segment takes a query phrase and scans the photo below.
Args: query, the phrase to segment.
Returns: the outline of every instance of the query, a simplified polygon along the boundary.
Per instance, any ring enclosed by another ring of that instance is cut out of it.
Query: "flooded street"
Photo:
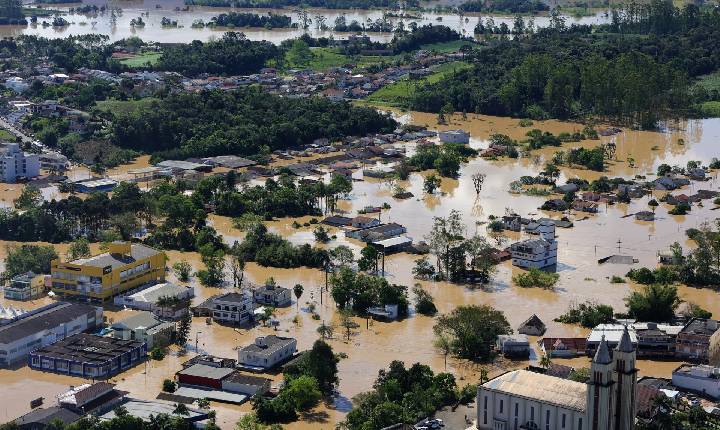
[[[184,12],[185,4],[180,0],[164,0],[122,1],[91,0],[81,3],[123,9],[113,24],[109,10],[90,15],[72,13],[63,16],[71,24],[65,27],[42,26],[42,21],[52,21],[52,18],[38,17],[39,23],[26,26],[0,26],[0,37],[17,36],[21,34],[58,38],[83,34],[107,34],[112,42],[134,36],[140,37],[145,41],[168,43],[186,43],[196,40],[206,41],[214,37],[219,37],[226,31],[242,31],[250,40],[265,40],[278,44],[284,40],[301,36],[305,31],[300,28],[274,29],[254,28],[231,29],[225,28],[191,28],[193,21],[200,20],[207,23],[214,16],[231,11],[263,14],[269,12],[291,16],[293,24],[300,22],[298,12],[292,9],[247,9],[204,7],[193,6]],[[344,15],[349,23],[354,20],[362,24],[369,20],[376,21],[383,17],[383,10],[358,10],[318,9],[308,9],[309,18],[313,21],[307,33],[314,37],[331,37],[344,39],[353,33],[339,33],[329,30],[319,30],[316,16],[324,16],[326,25],[332,28],[337,17]],[[468,14],[462,17],[456,14],[426,12],[418,19],[387,18],[394,23],[403,21],[406,26],[413,21],[419,25],[432,24],[449,26],[467,36],[472,36],[473,30],[479,19],[480,14]],[[567,17],[567,24],[589,24],[607,22],[606,12],[598,12],[594,15],[583,17]],[[392,39],[392,33],[367,33],[373,41],[386,41]],[[512,28],[513,16],[492,16],[496,24],[506,23]],[[534,18],[535,28],[548,26],[549,22],[548,16],[538,16]],[[161,22],[163,16],[179,23],[177,28],[162,27]],[[78,4],[53,5],[49,8],[66,12]],[[145,27],[130,27],[130,21],[142,15]]]
[[[572,304],[588,300],[611,305],[618,311],[624,310],[623,300],[636,286],[629,284],[610,284],[611,275],[623,276],[632,267],[656,265],[656,252],[677,241],[688,247],[684,231],[717,217],[709,200],[703,208],[695,205],[687,216],[673,217],[667,214],[668,206],[660,205],[655,222],[639,222],[623,216],[647,209],[648,196],[626,205],[603,206],[597,215],[569,215],[576,222],[573,229],[558,229],[560,281],[553,290],[525,289],[512,285],[511,276],[517,270],[507,262],[500,265],[491,283],[481,289],[440,282],[420,282],[433,297],[441,314],[461,305],[486,304],[504,311],[513,328],[535,313],[549,326],[545,337],[585,336],[589,330],[552,321]],[[368,205],[379,206],[386,202],[392,207],[381,214],[382,220],[404,224],[413,240],[420,242],[432,226],[434,216],[446,217],[452,209],[461,211],[468,235],[484,234],[489,215],[502,216],[508,207],[523,216],[561,216],[556,213],[544,213],[537,208],[548,198],[509,194],[508,184],[523,175],[537,175],[554,151],[580,145],[592,147],[613,138],[603,137],[598,141],[587,141],[533,152],[533,157],[498,161],[474,159],[462,167],[458,180],[442,178],[441,194],[424,196],[421,173],[400,184],[416,196],[406,200],[393,199],[387,182],[375,180],[355,181],[352,196],[339,206],[351,214]],[[436,371],[444,370],[444,357],[432,347],[434,319],[412,314],[403,321],[386,323],[356,319],[360,327],[348,343],[338,329],[330,342],[335,351],[348,354],[339,364],[341,399],[304,420],[285,427],[291,429],[331,429],[351,407],[350,398],[371,388],[378,371],[394,360],[426,363]],[[651,175],[661,163],[685,165],[691,159],[707,164],[716,153],[720,134],[720,118],[674,124],[671,132],[648,132],[626,131],[616,136],[617,158],[605,173],[563,168],[559,184],[571,177],[594,179],[601,175],[630,177],[635,174]],[[195,353],[195,340],[200,351],[227,357],[236,357],[236,347],[250,343],[257,336],[274,332],[272,328],[262,326],[239,330],[214,324],[208,325],[202,317],[194,320],[187,357],[170,354],[161,362],[150,361],[113,378],[123,390],[130,391],[132,397],[151,399],[159,392],[163,378],[171,378],[183,362]],[[278,334],[297,338],[299,350],[308,349],[318,337],[316,329],[322,321],[338,323],[335,308],[327,292],[319,299],[326,276],[316,269],[276,269],[247,264],[245,280],[257,284],[270,277],[286,288],[300,283],[305,289],[299,305],[277,310]],[[30,399],[39,393],[51,404],[56,394],[82,380],[33,371],[25,367],[18,370],[1,370],[0,422],[27,412]],[[582,130],[582,125],[555,121],[537,122],[529,128],[519,128],[517,119],[470,115],[465,122],[457,114],[445,128],[461,128],[471,133],[473,148],[487,148],[489,135],[502,132],[520,140],[532,127],[556,133]],[[387,257],[385,265],[389,282],[412,287],[416,282],[411,273],[416,255],[398,254]],[[269,222],[270,229],[296,243],[313,243],[312,227],[292,228],[293,218]],[[680,287],[681,298],[698,303],[720,317],[718,293],[712,290]],[[449,357],[446,369],[456,375],[459,385],[476,382],[481,365]],[[236,419],[251,407],[214,404],[221,428],[232,428]],[[668,377],[678,363],[638,360],[640,375]],[[210,215],[210,222],[230,244],[244,235],[233,227],[230,218]],[[404,122],[437,127],[435,114],[403,113],[398,117]],[[631,255],[640,261],[634,265],[598,265],[597,259],[615,254]],[[195,270],[202,268],[198,254],[169,251],[169,265],[180,260],[187,260]],[[358,257],[362,244],[345,238],[340,230],[330,229],[338,237],[326,246],[349,245]],[[528,362],[501,362],[488,366],[491,377],[508,368],[526,366]],[[201,287],[193,277],[197,303],[223,290]],[[487,175],[482,191],[477,199],[470,176],[478,171]],[[148,159],[139,159],[131,166],[124,166],[108,173],[119,175],[146,164]],[[692,183],[690,190],[719,188],[715,176],[707,183]],[[587,365],[587,358],[554,361],[579,367]],[[312,320],[307,303],[314,302],[321,320]],[[126,312],[105,311],[110,322]],[[503,246],[523,236],[515,233]],[[635,158],[635,169],[626,162],[628,157]],[[28,307],[26,303],[11,302],[15,307]],[[5,247],[0,245],[0,261],[3,256]],[[301,225],[312,217],[299,218]],[[297,314],[300,322],[292,322]]]

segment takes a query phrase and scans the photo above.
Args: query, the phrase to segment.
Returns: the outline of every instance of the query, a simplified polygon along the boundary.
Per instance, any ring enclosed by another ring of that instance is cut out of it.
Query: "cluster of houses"
[[[191,308],[192,313],[196,316],[210,317],[215,322],[232,325],[246,325],[252,323],[258,314],[262,313],[265,306],[276,307],[288,307],[291,303],[291,289],[273,284],[267,283],[261,286],[254,286],[238,291],[225,293],[213,296],[198,305]]]

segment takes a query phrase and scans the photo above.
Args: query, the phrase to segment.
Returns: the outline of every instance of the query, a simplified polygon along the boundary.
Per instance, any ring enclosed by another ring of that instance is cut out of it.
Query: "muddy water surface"
[[[460,304],[487,304],[503,310],[514,328],[535,312],[548,326],[547,336],[586,336],[586,329],[553,322],[570,304],[590,300],[609,304],[622,311],[624,297],[638,286],[609,283],[612,275],[623,275],[632,267],[655,265],[657,251],[677,241],[687,246],[684,230],[716,218],[711,201],[682,217],[670,217],[665,206],[658,207],[655,223],[640,222],[622,216],[647,209],[648,197],[623,205],[603,207],[597,215],[569,214],[576,227],[558,231],[560,281],[554,290],[524,289],[512,285],[511,276],[518,270],[502,263],[489,286],[473,288],[445,283],[420,282],[433,296],[440,312],[448,312]],[[462,212],[468,235],[484,233],[489,215],[502,215],[508,207],[525,216],[561,216],[537,210],[545,198],[508,194],[508,184],[522,175],[537,174],[555,149],[538,151],[531,158],[491,161],[476,159],[463,166],[459,179],[443,179],[438,195],[424,196],[422,189],[423,174],[414,174],[402,185],[417,196],[403,201],[392,199],[388,183],[376,180],[356,181],[351,197],[339,205],[352,214],[367,205],[391,204],[391,209],[381,213],[382,220],[404,223],[410,237],[420,241],[429,230],[434,216],[447,216],[453,208]],[[340,399],[333,405],[320,406],[312,415],[287,428],[332,428],[349,409],[352,396],[370,389],[378,371],[392,360],[426,363],[438,372],[445,369],[443,356],[432,347],[434,319],[413,314],[403,321],[391,323],[356,321],[361,325],[348,342],[338,330],[330,342],[335,350],[349,356],[340,362]],[[689,160],[709,161],[716,154],[720,120],[690,121],[674,125],[673,131],[660,133],[626,131],[615,137],[618,147],[617,159],[604,174],[627,176],[654,171],[659,163],[684,164]],[[163,379],[170,377],[180,368],[180,363],[196,353],[195,340],[199,351],[234,358],[238,346],[248,344],[258,335],[276,332],[267,326],[237,330],[195,319],[190,337],[190,350],[185,358],[172,353],[161,362],[148,362],[114,378],[120,388],[130,391],[133,397],[155,398]],[[277,333],[297,337],[300,350],[309,348],[317,337],[316,328],[322,321],[338,323],[335,308],[325,293],[320,297],[325,278],[320,271],[308,269],[273,269],[247,264],[245,280],[257,284],[272,276],[280,285],[290,287],[299,283],[306,288],[298,303],[275,313],[280,323]],[[8,406],[5,412],[0,406],[0,420],[12,418],[27,410],[29,399],[40,393],[48,399],[79,380],[22,369],[0,371],[0,381],[18,390],[0,390],[0,404]],[[517,127],[517,119],[472,116],[465,122],[456,116],[446,128],[462,128],[472,133],[472,147],[486,148],[489,135],[498,131],[520,139],[529,129]],[[390,282],[410,286],[416,282],[410,273],[416,257],[398,253],[386,259],[386,272]],[[269,222],[270,229],[296,243],[313,243],[312,227],[292,228],[293,218]],[[720,303],[715,290],[680,287],[681,296],[720,315]],[[450,358],[446,366],[463,384],[477,381],[479,365]],[[249,406],[215,405],[222,428],[229,428]],[[227,217],[210,216],[210,222],[231,243],[244,237]],[[677,363],[640,360],[640,374],[667,377]],[[597,265],[597,259],[619,253],[639,259],[638,265]],[[579,124],[546,121],[533,126],[553,133],[582,130]],[[184,258],[196,269],[203,267],[196,253],[167,252],[171,264]],[[434,115],[404,113],[400,120],[436,127]],[[327,246],[348,245],[359,255],[360,243],[346,239],[338,229],[331,230],[338,237]],[[477,171],[488,174],[482,192],[476,197],[470,176]],[[193,278],[197,303],[224,290],[200,287]],[[572,177],[596,178],[600,173],[577,169],[563,169],[563,178]],[[489,366],[492,376],[508,368],[526,366],[527,362],[500,362]],[[695,183],[684,193],[699,189],[719,189],[714,178],[706,183]],[[556,360],[579,367],[587,365],[587,359]],[[311,319],[308,303],[314,303],[321,320]],[[599,141],[587,141],[562,147],[598,145]],[[106,312],[109,318],[119,318],[126,313]],[[506,244],[525,236],[517,234],[508,237]],[[634,169],[626,161],[628,155],[636,160]],[[306,217],[298,220],[302,224],[310,219]]]

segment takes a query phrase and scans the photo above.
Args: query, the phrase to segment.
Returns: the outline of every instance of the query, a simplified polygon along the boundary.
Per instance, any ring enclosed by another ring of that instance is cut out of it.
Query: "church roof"
[[[629,334],[628,328],[626,325],[624,329],[619,343],[617,347],[617,351],[622,352],[633,352],[634,348]]]
[[[582,412],[586,411],[587,384],[524,370],[516,370],[504,374],[483,384],[482,387],[487,389],[553,405]]]
[[[612,361],[608,346],[604,336],[603,336],[599,346],[594,357],[593,362],[599,364],[608,364],[612,363]]]

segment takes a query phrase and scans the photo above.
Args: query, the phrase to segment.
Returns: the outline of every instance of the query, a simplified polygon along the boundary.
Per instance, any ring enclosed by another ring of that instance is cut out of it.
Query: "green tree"
[[[412,290],[413,294],[415,297],[415,308],[417,313],[425,315],[431,316],[437,313],[437,309],[434,303],[432,296],[425,290],[424,290],[420,284],[415,284]]]
[[[91,254],[89,245],[89,241],[85,238],[81,237],[72,242],[71,243],[68,248],[67,257],[70,261],[75,260],[81,258],[89,257]]]
[[[179,281],[184,282],[188,282],[190,279],[192,271],[192,267],[186,260],[182,260],[173,264],[173,268]]]
[[[16,209],[21,210],[28,210],[36,208],[40,206],[43,201],[43,197],[40,189],[33,185],[26,185],[22,190],[18,198],[14,200],[14,205]]]
[[[511,334],[512,330],[503,312],[486,305],[479,306],[472,305],[458,307],[450,313],[439,316],[434,327],[436,336],[448,336],[451,340],[452,352],[462,358],[472,359],[479,358],[485,361],[491,357],[492,347],[498,335]]]
[[[631,293],[625,300],[628,310],[628,315],[640,321],[645,321],[660,322],[671,321],[674,317],[676,309],[682,301],[679,297],[677,287],[670,285],[666,285],[653,284],[644,287],[642,291],[636,291]]]
[[[307,67],[314,56],[307,43],[301,39],[297,39],[293,41],[291,48],[288,51],[286,56],[288,61],[292,64],[296,66]]]
[[[296,298],[296,300],[298,311],[299,307],[300,299],[302,295],[304,290],[302,285],[300,284],[296,284],[293,288],[293,292]]]
[[[429,194],[433,194],[436,189],[440,186],[441,182],[441,180],[434,175],[432,174],[427,176],[424,180],[423,187],[424,191]]]
[[[50,273],[51,261],[59,258],[53,246],[29,245],[22,245],[18,247],[7,247],[7,255],[5,259],[5,271],[2,278],[8,280],[17,275],[31,271],[37,274]]]
[[[188,308],[188,310],[179,321],[178,325],[175,343],[181,347],[184,348],[188,340],[190,333],[192,322],[192,317],[190,312]]]

